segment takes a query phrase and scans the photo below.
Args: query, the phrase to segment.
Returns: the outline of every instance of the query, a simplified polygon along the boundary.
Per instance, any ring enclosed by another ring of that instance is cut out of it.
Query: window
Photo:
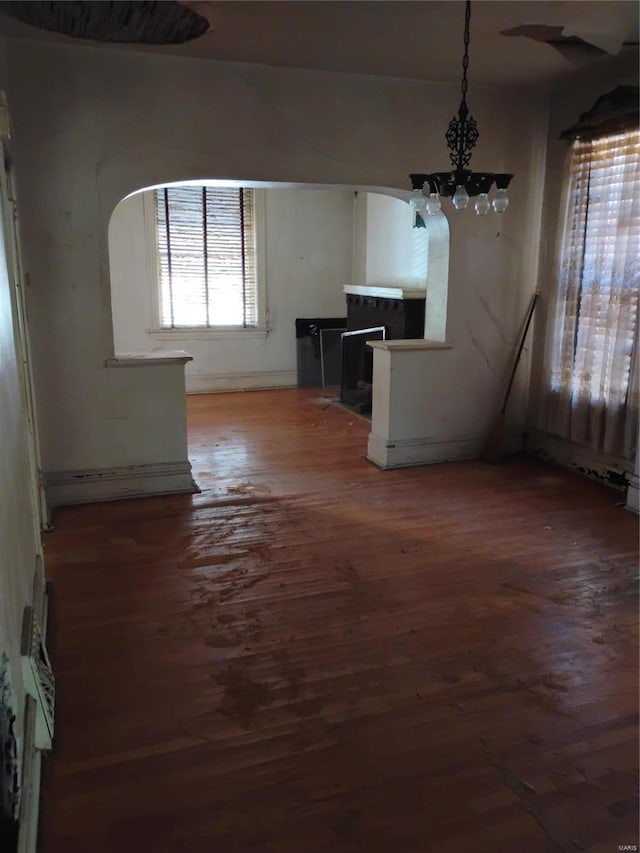
[[[573,439],[586,441],[597,449],[622,454],[628,416],[637,417],[637,395],[631,373],[637,337],[640,270],[640,131],[631,131],[589,141],[574,141],[568,163],[564,229],[560,249],[556,302],[548,376],[550,391],[565,401],[569,408],[562,417],[552,416],[557,431]]]
[[[160,329],[178,329],[257,328],[259,319],[259,302],[256,257],[255,196],[254,190],[197,186],[178,186],[155,190],[155,212],[158,264]]]

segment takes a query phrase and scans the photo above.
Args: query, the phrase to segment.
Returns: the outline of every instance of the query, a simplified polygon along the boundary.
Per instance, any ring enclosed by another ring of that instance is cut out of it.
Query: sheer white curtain
[[[638,385],[637,352],[640,273],[640,132],[636,130],[590,141],[573,143],[566,165],[554,298],[551,303],[545,359],[545,386],[539,426],[548,431],[613,455],[633,458],[638,432]]]

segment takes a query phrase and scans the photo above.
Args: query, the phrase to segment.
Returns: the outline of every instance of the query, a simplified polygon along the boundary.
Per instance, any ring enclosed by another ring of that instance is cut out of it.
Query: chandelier
[[[466,100],[467,86],[468,54],[470,38],[470,0],[466,0],[465,18],[463,70],[461,87],[462,97],[457,116],[450,121],[446,134],[446,139],[453,168],[449,171],[428,174],[410,173],[412,188],[410,203],[415,212],[415,227],[426,227],[422,216],[436,214],[441,208],[441,196],[451,197],[453,206],[459,211],[468,206],[471,197],[476,197],[475,210],[476,215],[485,215],[492,209],[498,213],[504,213],[509,203],[507,188],[514,175],[503,173],[474,172],[469,169],[472,151],[479,137],[477,123],[469,112]],[[492,201],[488,195],[495,183],[496,191]],[[427,197],[423,192],[425,186],[429,193]]]

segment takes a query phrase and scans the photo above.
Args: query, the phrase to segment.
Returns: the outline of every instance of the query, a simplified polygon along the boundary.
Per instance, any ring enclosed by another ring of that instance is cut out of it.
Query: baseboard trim
[[[442,463],[443,462],[467,460],[477,458],[480,454],[484,438],[480,435],[469,435],[450,437],[445,440],[428,438],[397,440],[390,440],[371,432],[368,441],[367,458],[379,467],[385,469]]]
[[[297,371],[263,371],[259,372],[230,374],[185,374],[186,394],[212,393],[228,391],[251,390],[285,387],[293,387],[297,385]]]
[[[177,493],[193,493],[199,491],[192,479],[190,462],[186,462],[159,463],[99,469],[56,472],[46,472],[44,476],[47,498],[50,507],[83,503],[88,503],[128,498]]]
[[[526,441],[526,451],[530,454],[552,461],[557,464],[618,489],[627,488],[633,475],[633,462],[600,452],[589,447],[540,430],[533,430],[528,433]]]

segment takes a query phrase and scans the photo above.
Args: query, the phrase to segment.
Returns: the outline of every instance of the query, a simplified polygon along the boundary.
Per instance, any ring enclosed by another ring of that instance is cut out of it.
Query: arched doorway
[[[163,323],[158,246],[158,187],[140,191],[122,200],[113,211],[109,227],[109,251],[114,347],[116,353],[184,349],[194,357],[187,367],[187,393],[199,393],[292,385],[296,382],[295,318],[302,317],[341,317],[345,312],[344,285],[396,285],[426,290],[427,305],[425,335],[435,340],[445,340],[449,242],[448,225],[443,213],[429,218],[428,229],[412,229],[407,193],[339,187],[261,183],[250,185],[255,197],[254,214],[257,288],[255,320],[249,324],[209,321],[190,328],[186,323]],[[205,187],[237,191],[237,182],[187,182],[180,187]]]

